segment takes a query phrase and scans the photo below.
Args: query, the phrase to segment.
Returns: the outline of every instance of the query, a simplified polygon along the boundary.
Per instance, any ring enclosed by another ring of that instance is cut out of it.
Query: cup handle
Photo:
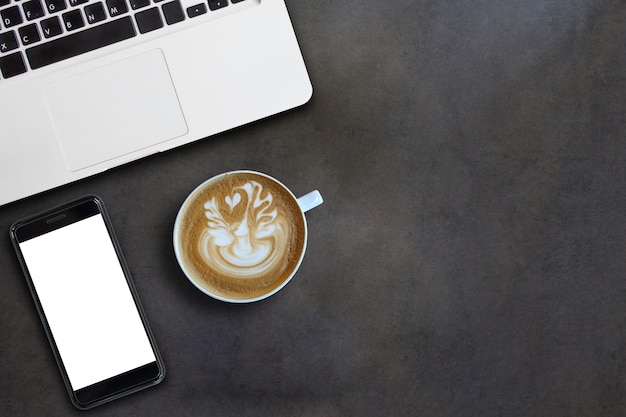
[[[323,203],[323,199],[319,191],[315,190],[297,199],[298,204],[303,212],[306,212],[322,204]]]

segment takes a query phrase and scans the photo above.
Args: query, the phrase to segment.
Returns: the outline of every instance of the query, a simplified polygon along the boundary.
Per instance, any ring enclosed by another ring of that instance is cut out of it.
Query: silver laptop
[[[283,0],[0,0],[0,205],[92,175],[127,162],[182,145],[303,104],[309,100],[312,89],[299,47]]]

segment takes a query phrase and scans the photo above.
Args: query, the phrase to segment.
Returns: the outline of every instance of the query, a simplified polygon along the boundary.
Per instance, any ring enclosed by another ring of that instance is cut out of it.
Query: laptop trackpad
[[[44,87],[45,98],[67,166],[73,172],[184,135],[188,130],[162,51],[153,50],[148,52],[49,84]]]

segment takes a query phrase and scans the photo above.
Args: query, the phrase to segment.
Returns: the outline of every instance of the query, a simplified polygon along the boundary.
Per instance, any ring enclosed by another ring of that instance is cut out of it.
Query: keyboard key
[[[109,45],[134,37],[136,34],[131,18],[127,16],[123,18],[111,21],[89,29],[77,32],[67,36],[45,43],[34,46],[26,50],[26,54],[32,70],[48,65]]]
[[[6,6],[10,4],[11,2],[11,0],[0,0],[0,7]]]
[[[228,0],[208,0],[208,3],[210,10],[214,11],[215,10],[228,6]]]
[[[45,38],[49,38],[60,35],[62,32],[62,27],[60,23],[59,18],[55,16],[51,17],[40,22],[43,34]]]
[[[22,55],[19,51],[10,55],[4,56],[0,56],[0,72],[4,78],[10,78],[17,75],[24,73],[27,69]]]
[[[26,46],[37,42],[41,40],[40,34],[36,24],[33,23],[20,28],[19,28],[18,32],[23,45]]]
[[[106,19],[106,16],[103,4],[101,3],[95,3],[85,7],[84,10],[86,17],[88,23],[91,24],[96,23],[105,19]]]
[[[144,11],[138,12],[135,16],[138,28],[140,33],[146,33],[163,27],[164,25],[159,12],[158,8],[154,7],[155,8],[148,9]]]
[[[46,6],[47,9],[49,13],[54,13],[63,10],[65,10],[67,7],[65,0],[45,0]]]
[[[44,12],[43,7],[40,0],[30,0],[25,2],[22,6],[23,10],[25,16],[28,21],[44,16]]]
[[[109,12],[109,15],[112,17],[118,16],[120,15],[128,12],[128,7],[125,2],[124,0],[106,0],[107,7]]]
[[[130,5],[133,10],[135,10],[149,6],[151,4],[150,0],[130,0]]]
[[[69,0],[69,5],[72,7],[78,6],[88,2],[90,0]]]
[[[162,7],[165,18],[168,25],[171,25],[185,20],[185,16],[180,2],[179,0],[175,0],[165,4],[164,3]]]
[[[68,32],[83,27],[85,24],[81,14],[81,10],[76,9],[63,14],[62,16],[65,27]]]
[[[0,10],[0,17],[5,27],[9,28],[19,24],[23,22],[18,6],[13,6],[6,9]]]
[[[189,18],[193,18],[204,14],[207,13],[207,6],[203,3],[201,3],[187,8],[187,14]]]
[[[0,53],[4,53],[15,49],[19,47],[19,45],[14,31],[10,31],[8,32],[0,33]]]

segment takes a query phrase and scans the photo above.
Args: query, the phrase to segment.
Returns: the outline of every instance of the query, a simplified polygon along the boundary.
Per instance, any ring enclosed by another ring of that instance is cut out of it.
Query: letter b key
[[[63,19],[67,32],[84,26],[84,22],[80,10],[76,9],[63,14]]]

